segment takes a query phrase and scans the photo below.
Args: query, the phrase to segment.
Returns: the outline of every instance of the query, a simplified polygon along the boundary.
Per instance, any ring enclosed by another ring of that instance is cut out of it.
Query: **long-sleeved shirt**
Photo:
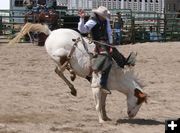
[[[78,30],[82,33],[89,33],[93,27],[97,24],[97,22],[91,19],[89,20],[84,24],[84,19],[82,18],[80,18],[80,20],[78,24]],[[107,27],[108,40],[111,45],[113,42],[112,33],[112,29],[111,28],[109,19],[105,19],[107,20],[107,25],[106,29]]]

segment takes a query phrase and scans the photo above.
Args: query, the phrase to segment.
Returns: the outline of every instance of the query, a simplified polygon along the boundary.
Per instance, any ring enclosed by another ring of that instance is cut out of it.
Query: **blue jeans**
[[[100,84],[101,86],[106,88],[107,86],[106,87],[107,83],[107,82],[110,70],[111,70],[111,66],[110,66],[105,70],[107,71],[103,71],[102,74]]]
[[[116,45],[120,45],[121,39],[121,30],[119,29],[114,29],[114,44]]]

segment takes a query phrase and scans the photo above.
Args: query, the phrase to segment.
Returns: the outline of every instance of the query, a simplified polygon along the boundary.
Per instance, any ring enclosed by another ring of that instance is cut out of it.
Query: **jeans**
[[[121,30],[119,29],[114,29],[114,43],[115,45],[119,45],[120,44],[121,36]]]
[[[107,86],[106,87],[107,84],[108,76],[111,69],[111,66],[110,66],[105,70],[107,71],[103,71],[102,74],[100,84],[101,86],[106,88]]]

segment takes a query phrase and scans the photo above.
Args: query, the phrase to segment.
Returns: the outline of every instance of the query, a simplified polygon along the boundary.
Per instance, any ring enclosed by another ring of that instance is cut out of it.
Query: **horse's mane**
[[[113,64],[112,68],[115,69],[116,74],[120,75],[126,78],[127,79],[132,79],[136,82],[137,82],[140,87],[143,88],[145,85],[139,76],[138,73],[135,73],[134,68],[134,67],[125,66],[124,68],[121,68],[118,66],[117,65],[114,61]]]

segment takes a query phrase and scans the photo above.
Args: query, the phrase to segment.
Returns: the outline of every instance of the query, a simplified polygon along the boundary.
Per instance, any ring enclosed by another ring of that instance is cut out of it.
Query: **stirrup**
[[[126,64],[129,66],[135,66],[136,59],[137,53],[133,52],[131,52],[126,61]]]

